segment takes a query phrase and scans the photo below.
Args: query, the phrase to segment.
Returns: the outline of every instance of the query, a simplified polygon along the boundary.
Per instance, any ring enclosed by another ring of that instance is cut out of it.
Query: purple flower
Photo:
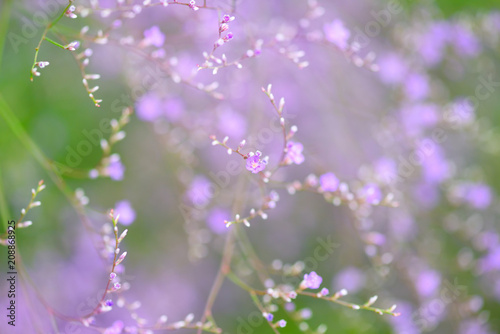
[[[478,261],[478,267],[479,271],[483,273],[486,272],[496,271],[500,270],[500,246],[498,246],[492,249]]]
[[[395,181],[398,177],[397,172],[397,166],[395,161],[389,158],[382,157],[374,163],[374,170],[377,175],[377,179],[385,183],[389,184]]]
[[[107,299],[109,300],[106,300],[105,305],[108,306],[113,306],[113,301],[111,299]]]
[[[364,198],[365,202],[371,204],[379,204],[382,199],[382,194],[380,189],[377,185],[372,183],[368,183],[360,190],[359,195],[362,198]]]
[[[389,54],[385,56],[380,58],[378,62],[380,69],[379,74],[381,81],[387,84],[398,84],[402,82],[408,70],[408,67],[403,61],[399,55],[394,53],[395,54]]]
[[[264,317],[265,317],[267,321],[272,321],[274,317],[272,313],[264,313]]]
[[[319,288],[322,282],[322,277],[316,274],[317,273],[313,271],[308,274],[305,274],[304,277],[303,284],[306,288],[315,289]]]
[[[255,173],[259,173],[260,171],[264,170],[266,165],[267,165],[267,159],[260,159],[261,155],[261,151],[256,151],[256,153],[251,156],[247,158],[246,167],[246,169],[250,171],[255,174]]]
[[[350,36],[350,31],[346,28],[345,28],[343,23],[340,19],[336,19],[329,24],[324,24],[324,31],[326,39],[337,46],[342,50],[345,50],[347,47],[347,42]]]
[[[220,208],[215,208],[210,211],[210,212],[207,217],[206,222],[208,226],[214,233],[218,234],[222,234],[226,232],[227,230],[226,226],[223,221],[227,221],[231,220],[231,218],[230,214],[227,210]]]
[[[303,145],[301,143],[297,142],[289,141],[287,144],[287,152],[285,157],[285,161],[289,163],[294,163],[298,165],[304,162],[304,157],[302,153],[303,149]]]
[[[434,144],[433,152],[429,150],[430,154],[424,158],[422,164],[423,174],[424,178],[427,183],[435,184],[440,183],[446,180],[450,175],[450,171],[448,163],[445,159],[443,155],[442,148]]]
[[[202,208],[206,206],[210,201],[213,195],[212,183],[208,179],[203,176],[196,176],[191,183],[188,190],[187,189],[186,197],[194,206],[198,208]]]
[[[329,290],[327,288],[323,288],[320,292],[321,295],[323,296],[327,296],[329,294]]]
[[[321,187],[324,191],[328,191],[333,192],[337,190],[339,185],[339,181],[335,174],[331,172],[324,174],[320,176],[319,182]]]
[[[414,73],[407,76],[405,82],[405,95],[412,101],[417,101],[426,98],[429,92],[429,85],[428,78],[422,74]]]
[[[481,183],[471,184],[468,188],[465,198],[469,205],[476,209],[484,209],[488,207],[491,203],[492,199],[492,193],[490,187],[486,185]]]
[[[433,104],[422,103],[404,107],[401,111],[402,121],[406,131],[410,135],[415,136],[419,135],[427,128],[436,125],[439,120],[439,115],[437,106]]]
[[[165,40],[165,36],[160,30],[158,26],[154,26],[144,31],[144,35],[146,43],[150,45],[155,45],[153,46],[159,47],[163,46]]]
[[[355,267],[347,267],[337,274],[335,278],[334,277],[334,282],[333,286],[335,291],[338,291],[342,289],[346,289],[351,292],[355,293],[361,289],[365,283],[365,276],[362,270]]]
[[[107,167],[107,174],[112,180],[119,181],[123,179],[125,168],[121,162],[120,157],[117,155],[113,155],[109,164]]]
[[[445,47],[448,41],[451,34],[451,28],[448,22],[437,22],[431,26],[429,30],[420,38],[418,45],[418,49],[422,56],[425,62],[430,66],[438,64],[442,60]]]
[[[434,295],[437,291],[441,283],[441,275],[437,271],[433,270],[424,270],[418,274],[415,284],[416,285],[416,289],[420,296],[425,297],[430,297]]]
[[[120,201],[115,204],[115,210],[114,208],[115,215],[120,215],[118,222],[123,225],[127,226],[133,223],[136,217],[136,214],[129,201],[127,200],[122,200],[124,201]]]
[[[278,323],[279,327],[283,328],[284,327],[286,326],[287,322],[283,319],[281,319]]]
[[[147,93],[138,100],[136,104],[137,116],[140,120],[148,122],[152,122],[156,120],[162,116],[164,108],[160,99],[156,94],[152,93]]]
[[[163,102],[163,107],[164,113],[167,119],[174,122],[180,119],[184,112],[184,104],[182,100],[178,98],[171,98]]]
[[[475,35],[470,30],[463,26],[459,25],[455,25],[453,33],[453,37],[452,42],[455,49],[456,53],[464,57],[472,57],[476,56],[480,53],[481,47],[479,42]]]

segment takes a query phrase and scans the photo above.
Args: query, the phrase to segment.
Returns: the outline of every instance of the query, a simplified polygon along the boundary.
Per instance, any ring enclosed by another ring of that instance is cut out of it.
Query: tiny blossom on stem
[[[297,142],[290,141],[287,143],[286,154],[284,161],[285,164],[290,164],[294,163],[298,165],[302,164],[303,163],[305,159],[302,153],[303,149],[303,145],[301,143]]]
[[[340,182],[334,173],[329,172],[324,174],[320,176],[319,180],[320,186],[322,190],[327,191],[333,192],[337,190]]]
[[[261,152],[259,151],[254,152],[256,153],[250,153],[249,157],[247,159],[246,165],[246,169],[250,171],[255,174],[260,172],[264,170],[267,164],[268,163],[267,158],[261,159]]]
[[[318,274],[314,271],[304,275],[304,279],[301,284],[301,288],[306,288],[315,289],[319,288],[323,280],[321,276],[317,275]]]
[[[64,45],[64,49],[66,49],[70,51],[75,51],[80,46],[80,42],[78,41],[73,41],[71,42],[65,46]]]
[[[200,7],[196,6],[196,2],[195,0],[191,0],[189,3],[189,7],[193,10],[196,11],[200,9],[198,8]]]

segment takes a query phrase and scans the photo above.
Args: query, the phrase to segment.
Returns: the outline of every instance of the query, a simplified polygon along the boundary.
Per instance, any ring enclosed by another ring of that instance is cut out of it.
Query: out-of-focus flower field
[[[487,334],[500,332],[500,9],[499,1],[458,1],[196,0],[2,0],[0,8],[0,333],[105,333],[213,333],[236,334],[269,333],[386,333],[409,334],[430,333]]]

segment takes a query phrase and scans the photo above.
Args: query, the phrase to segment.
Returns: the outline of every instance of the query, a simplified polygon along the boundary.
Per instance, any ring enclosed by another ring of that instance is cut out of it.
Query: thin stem
[[[38,57],[38,54],[43,40],[48,40],[46,36],[49,30],[61,19],[72,4],[74,0],[69,0],[68,4],[65,8],[55,20],[48,24],[44,30],[37,46],[35,49],[35,52],[34,61],[30,71],[30,80],[33,81],[33,71],[36,66]],[[55,44],[56,45],[60,46],[61,45]]]
[[[110,273],[110,274],[114,272],[115,271],[116,263],[118,259],[119,242],[118,237],[119,239],[118,233],[117,222],[114,216],[112,216],[113,225],[113,229],[115,237],[115,243],[114,256],[112,266]],[[101,298],[101,299],[93,310],[88,314],[82,317],[82,319],[88,318],[96,313],[102,305],[106,297],[109,292],[109,288],[112,281],[112,280],[109,276],[106,287]]]
[[[228,233],[224,247],[222,260],[215,280],[210,291],[201,320],[202,324],[208,317],[215,323],[213,320],[211,311],[213,305],[222,285],[224,278],[230,271],[230,264],[234,250],[235,238],[236,234],[235,230],[239,226],[234,226]],[[236,190],[237,195],[233,203],[232,212],[235,214],[242,209],[246,196],[246,189],[247,179],[244,174],[240,174],[238,179],[237,192]],[[197,330],[197,334],[201,334],[201,328]]]
[[[47,37],[45,37],[45,40],[63,49],[65,49],[65,47],[59,43],[58,43],[51,39]]]
[[[257,296],[257,291],[253,289],[240,279],[234,274],[234,273],[230,272],[227,275],[228,279],[232,281],[232,282],[248,292],[252,300],[257,307],[261,312],[265,314],[266,310],[260,301]],[[272,322],[266,319],[271,328],[275,333],[279,333],[275,327],[273,326]]]
[[[234,248],[234,242],[235,234],[234,228],[229,231],[225,244],[223,254],[223,258],[216,277],[213,284],[208,297],[201,320],[201,323],[203,323],[209,318],[215,323],[213,320],[211,310],[217,296],[219,292],[225,277],[229,271],[230,263]],[[203,329],[199,328],[196,334],[201,334]]]

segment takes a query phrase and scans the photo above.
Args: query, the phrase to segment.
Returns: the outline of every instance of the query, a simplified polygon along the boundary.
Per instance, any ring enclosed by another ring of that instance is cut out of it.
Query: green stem
[[[66,48],[62,45],[47,37],[45,37],[45,40],[61,48],[65,49]]]
[[[35,52],[34,61],[30,71],[30,80],[33,81],[33,69],[36,67],[38,56],[39,51],[43,40],[49,40],[46,36],[47,32],[61,19],[72,4],[74,0],[69,0],[68,4],[65,8],[55,20],[48,24],[43,33],[36,48],[35,47]],[[54,44],[59,46],[63,47],[62,46],[58,44]],[[50,41],[52,43],[56,43],[51,40]]]

